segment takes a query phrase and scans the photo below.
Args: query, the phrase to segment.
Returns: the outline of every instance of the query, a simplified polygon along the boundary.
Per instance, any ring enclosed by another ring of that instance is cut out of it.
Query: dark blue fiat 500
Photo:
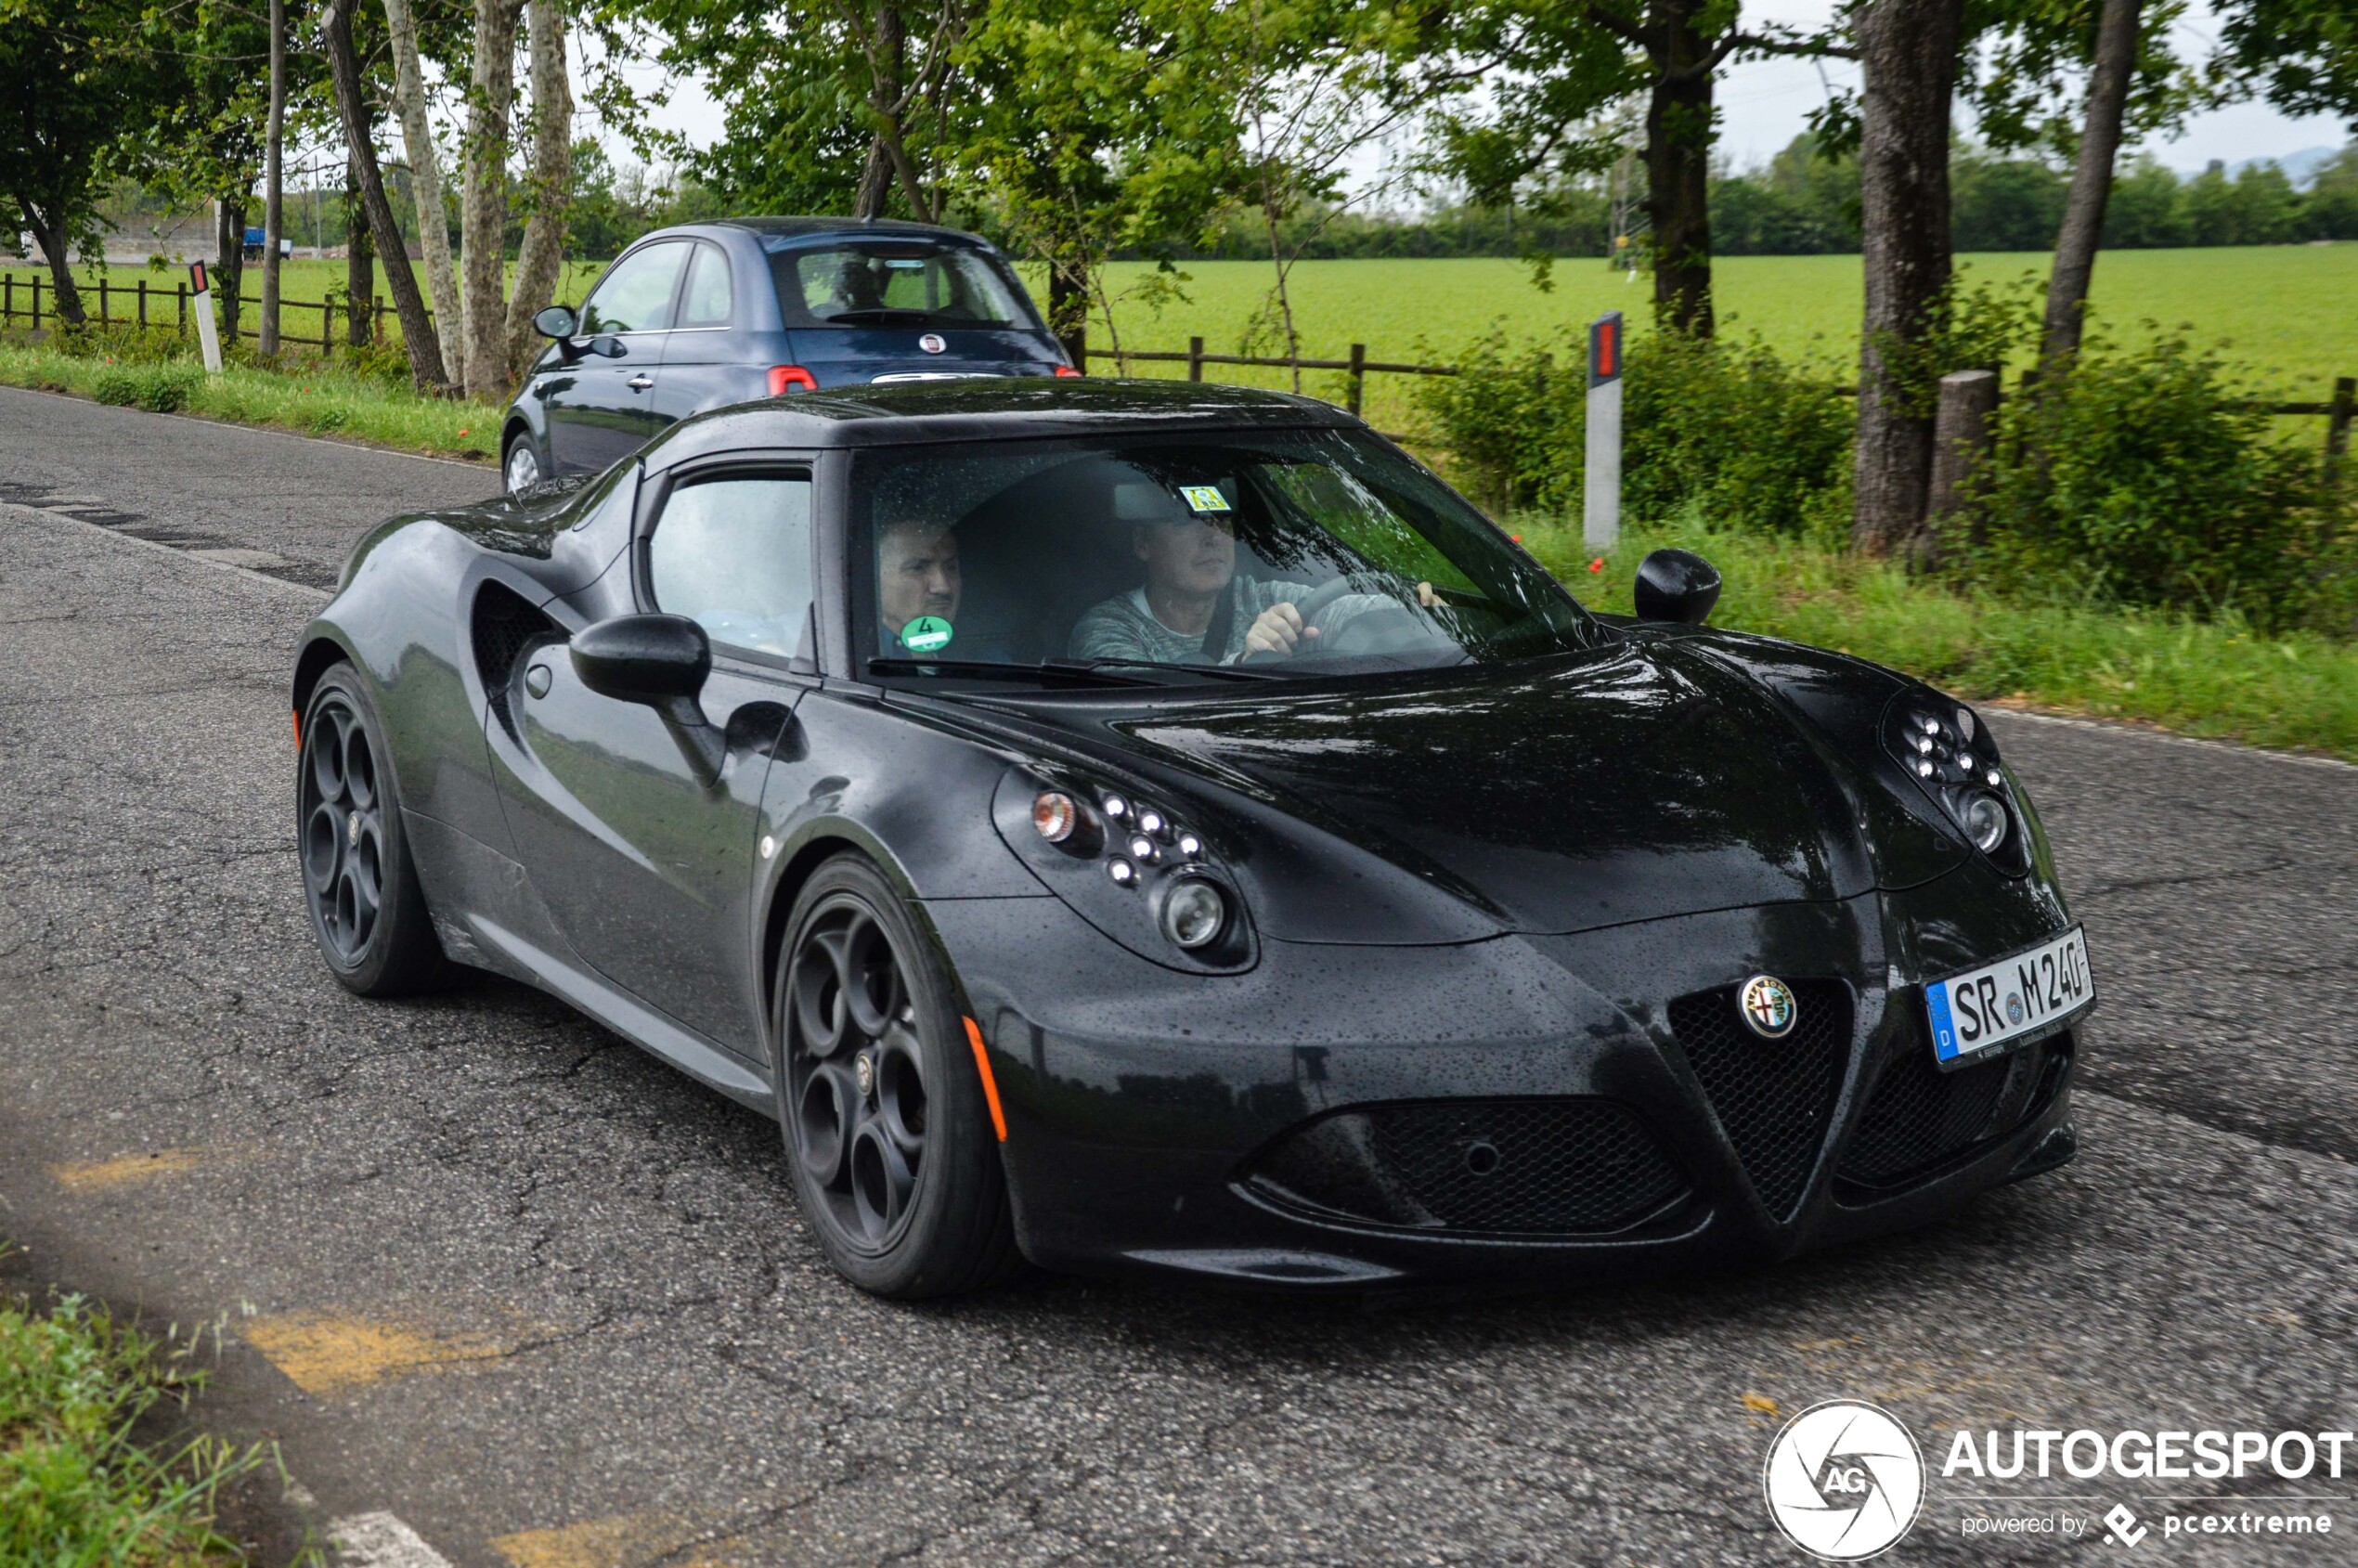
[[[554,305],[535,320],[551,343],[528,374],[502,428],[501,457],[507,487],[517,491],[545,478],[602,471],[677,420],[711,408],[816,387],[978,376],[1077,375],[1004,257],[984,239],[921,224],[822,217],[768,217],[678,226],[643,237],[609,267],[579,311]]]

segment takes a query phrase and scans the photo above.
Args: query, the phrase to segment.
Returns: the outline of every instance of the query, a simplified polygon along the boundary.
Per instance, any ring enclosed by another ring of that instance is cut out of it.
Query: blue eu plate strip
[[[1934,1036],[1937,1058],[1943,1061],[1952,1060],[1960,1055],[1949,1002],[1948,986],[1944,983],[1936,983],[1926,988],[1926,1002]]]

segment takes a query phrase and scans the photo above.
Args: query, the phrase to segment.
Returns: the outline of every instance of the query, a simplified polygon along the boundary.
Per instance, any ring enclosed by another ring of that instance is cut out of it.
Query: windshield
[[[854,462],[852,560],[868,568],[855,614],[861,646],[885,675],[955,674],[1005,679],[1079,667],[1191,680],[1302,678],[1512,662],[1587,646],[1588,622],[1562,588],[1467,503],[1413,462],[1364,433],[1301,431],[1111,441],[1019,442],[860,452]]]
[[[786,328],[920,325],[952,328],[1031,327],[1035,324],[1013,279],[989,255],[973,250],[864,243],[776,252],[770,257]]]

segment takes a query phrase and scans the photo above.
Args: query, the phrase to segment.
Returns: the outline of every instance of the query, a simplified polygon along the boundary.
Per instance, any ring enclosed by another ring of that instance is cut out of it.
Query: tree
[[[466,344],[463,310],[447,226],[442,220],[444,202],[439,154],[428,118],[418,19],[410,0],[384,0],[389,47],[394,70],[392,103],[402,132],[414,201],[419,216],[420,241],[434,315],[434,324],[441,363],[453,378],[463,382]]]
[[[168,58],[149,48],[138,6],[132,0],[12,0],[0,13],[0,189],[34,239],[50,269],[59,319],[79,326],[85,317],[70,268],[72,250],[95,243],[99,233],[97,197],[125,141],[153,124],[179,92]]]
[[[351,159],[356,166],[361,198],[379,253],[388,259],[384,269],[389,292],[393,295],[410,362],[414,386],[421,392],[441,393],[449,385],[427,311],[413,272],[406,263],[406,245],[385,193],[372,137],[373,114],[364,96],[359,61],[354,41],[353,12],[359,0],[330,0],[321,23],[336,98]]]
[[[1901,366],[1930,339],[1952,268],[1948,156],[1951,109],[1963,29],[1963,0],[1864,0],[1856,12],[1855,26],[1863,75],[1859,115],[1864,306],[1855,464],[1854,547],[1872,555],[1916,546],[1925,514],[1933,448],[1931,410],[1905,385]]]
[[[1532,189],[1603,169],[1619,149],[1595,134],[1595,119],[1623,98],[1646,97],[1644,164],[1658,317],[1666,324],[1704,336],[1712,332],[1710,160],[1718,131],[1714,96],[1717,71],[1730,59],[1771,55],[1848,56],[1852,50],[1833,34],[1802,35],[1781,28],[1743,30],[1733,0],[1475,0],[1458,18],[1446,68],[1459,91],[1484,88],[1488,102],[1445,117],[1441,171],[1464,183],[1477,203],[1505,203]]]
[[[461,279],[465,329],[464,385],[469,395],[487,401],[505,398],[519,372],[533,315],[549,305],[559,270],[564,201],[569,181],[573,106],[565,52],[565,16],[563,0],[529,0],[530,86],[532,124],[531,212],[520,248],[513,295],[504,285],[510,145],[513,126],[515,44],[527,0],[476,0],[467,136],[462,145]]]

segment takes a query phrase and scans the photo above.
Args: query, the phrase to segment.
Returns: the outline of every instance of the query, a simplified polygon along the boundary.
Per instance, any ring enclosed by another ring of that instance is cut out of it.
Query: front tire
[[[337,663],[321,676],[308,701],[302,724],[297,788],[297,845],[305,898],[316,940],[331,973],[349,990],[369,998],[408,994],[447,984],[452,971],[434,934],[410,853],[382,725],[368,689],[348,663]]]
[[[543,476],[536,447],[528,430],[519,430],[510,440],[503,453],[502,465],[503,481],[509,495],[518,494],[538,482]]]
[[[797,1199],[834,1266],[857,1287],[890,1300],[918,1300],[969,1292],[1002,1279],[1017,1263],[1008,1199],[991,1121],[948,974],[890,885],[866,859],[846,853],[822,864],[802,888],[794,905],[772,1007],[777,1104]]]

